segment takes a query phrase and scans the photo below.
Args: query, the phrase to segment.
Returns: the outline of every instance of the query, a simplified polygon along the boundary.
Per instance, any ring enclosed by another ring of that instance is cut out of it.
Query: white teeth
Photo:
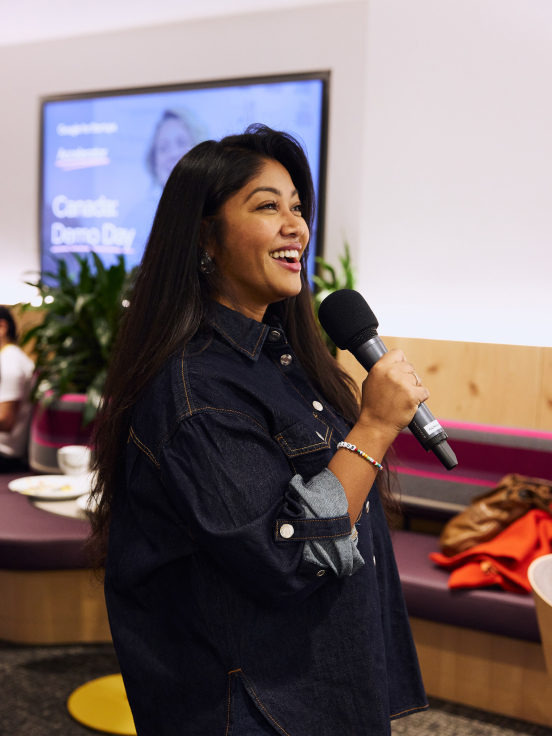
[[[276,259],[281,258],[294,258],[299,260],[299,251],[294,249],[292,250],[288,250],[276,251],[269,254],[271,257]]]

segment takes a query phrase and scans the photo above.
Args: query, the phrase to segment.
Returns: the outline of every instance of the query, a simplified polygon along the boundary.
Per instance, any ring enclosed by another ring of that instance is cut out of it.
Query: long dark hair
[[[216,295],[222,293],[223,284],[219,283],[216,269],[210,274],[203,273],[199,267],[205,243],[221,231],[220,212],[225,202],[257,175],[267,160],[276,160],[286,168],[299,194],[304,218],[310,229],[314,220],[315,200],[311,173],[305,153],[293,136],[254,124],[241,135],[228,136],[219,141],[206,141],[193,148],[178,162],[168,180],[161,197],[144,256],[123,321],[108,374],[94,436],[97,479],[93,492],[98,510],[92,517],[91,551],[97,566],[105,561],[112,502],[118,484],[124,482],[124,459],[132,407],[169,356],[188,341],[205,323]],[[306,249],[302,257],[302,289],[298,295],[270,306],[270,310],[280,317],[290,344],[315,387],[352,424],[357,420],[359,411],[358,392],[353,380],[342,370],[323,343],[313,311],[311,293],[306,271],[308,253]]]

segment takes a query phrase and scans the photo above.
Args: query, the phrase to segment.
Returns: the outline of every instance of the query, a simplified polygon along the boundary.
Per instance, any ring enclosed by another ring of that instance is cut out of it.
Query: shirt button
[[[313,401],[312,406],[318,411],[322,411],[323,409],[323,405],[318,401]]]
[[[365,508],[367,513],[369,512],[370,504],[369,499],[366,503]]]
[[[280,364],[284,366],[288,366],[292,361],[292,356],[289,354],[283,354],[280,358]]]
[[[375,556],[373,556],[373,561],[375,567],[376,564],[376,560]]]
[[[325,570],[323,569],[321,569],[316,573],[319,578],[325,574]]]
[[[294,534],[294,529],[292,525],[290,524],[283,524],[280,528],[280,534],[282,537],[287,539],[291,538]]]
[[[271,342],[275,342],[279,340],[280,338],[280,332],[274,330],[269,332],[268,338]]]

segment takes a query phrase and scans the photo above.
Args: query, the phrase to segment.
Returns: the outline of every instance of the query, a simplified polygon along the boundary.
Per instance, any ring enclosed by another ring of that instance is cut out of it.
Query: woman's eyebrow
[[[271,187],[257,187],[248,195],[245,201],[246,202],[256,193],[262,191],[270,192],[275,194],[280,197],[283,196],[281,191],[275,188]],[[297,188],[291,192],[291,197],[292,197],[298,194]]]

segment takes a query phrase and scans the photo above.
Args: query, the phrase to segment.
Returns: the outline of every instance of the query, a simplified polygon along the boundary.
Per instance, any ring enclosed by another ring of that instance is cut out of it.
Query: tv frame
[[[39,154],[38,218],[38,253],[40,264],[40,273],[43,278],[42,259],[42,230],[44,183],[44,110],[46,104],[53,102],[105,97],[203,89],[285,82],[316,80],[322,81],[322,100],[319,163],[318,193],[315,212],[316,246],[315,256],[324,256],[325,208],[327,169],[329,114],[329,97],[331,74],[330,70],[268,75],[253,77],[241,77],[218,80],[212,80],[141,87],[103,90],[43,96],[40,97]],[[316,264],[314,273],[319,270]]]

